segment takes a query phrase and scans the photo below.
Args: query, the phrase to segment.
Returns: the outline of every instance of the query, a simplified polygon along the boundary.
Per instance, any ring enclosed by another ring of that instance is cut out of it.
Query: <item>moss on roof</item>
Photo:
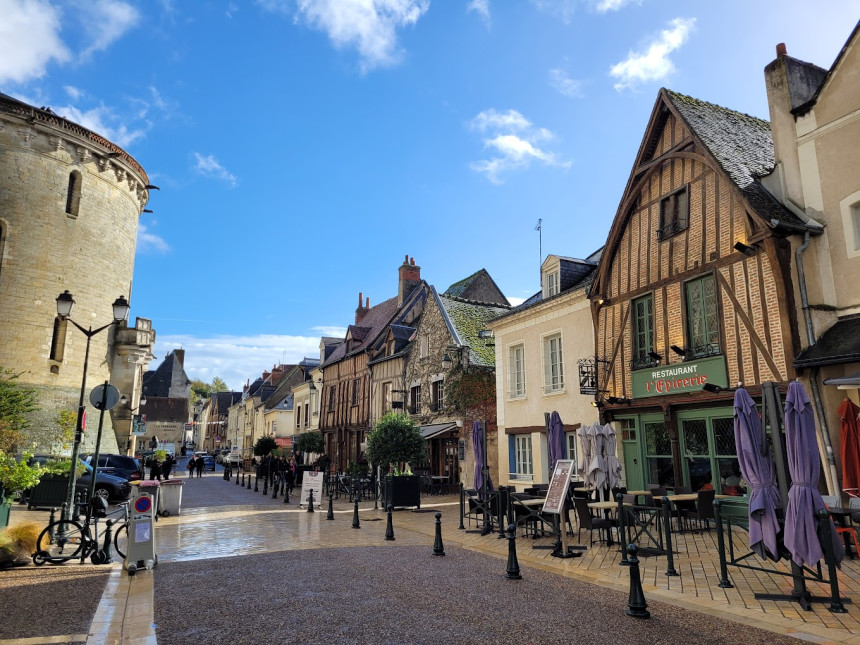
[[[479,332],[486,329],[489,321],[508,311],[508,308],[462,302],[442,295],[441,300],[451,321],[464,344],[470,347],[470,364],[491,367],[495,365],[495,347],[493,338],[479,338]]]

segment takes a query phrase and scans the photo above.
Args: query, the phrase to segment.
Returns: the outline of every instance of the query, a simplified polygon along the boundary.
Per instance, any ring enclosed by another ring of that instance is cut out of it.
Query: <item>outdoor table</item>
[[[847,528],[849,524],[848,520],[853,512],[856,512],[856,509],[845,508],[841,507],[829,507],[828,505],[827,509],[835,522],[842,528]],[[849,536],[847,532],[843,532],[842,535],[845,547],[845,551],[851,560],[857,557],[851,552]]]
[[[637,496],[649,496],[649,497],[653,495],[653,491],[647,490],[628,490],[626,494]]]
[[[516,525],[525,524],[530,522],[534,522],[534,530],[533,537],[537,539],[537,527],[539,521],[542,527],[545,519],[541,513],[542,508],[545,502],[544,498],[529,497],[523,498],[522,494],[512,493],[510,497]],[[521,512],[517,513],[518,507]]]

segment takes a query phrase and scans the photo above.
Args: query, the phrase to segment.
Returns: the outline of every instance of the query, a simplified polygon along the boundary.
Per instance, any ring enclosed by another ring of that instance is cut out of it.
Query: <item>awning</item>
[[[438,436],[446,432],[457,429],[456,423],[452,422],[448,422],[444,423],[434,424],[423,426],[421,428],[422,435],[424,439],[430,439]]]
[[[856,389],[860,388],[860,375],[856,376],[829,378],[823,381],[824,385],[833,386],[837,387],[839,389]]]
[[[816,344],[809,346],[798,355],[794,362],[794,368],[804,368],[847,363],[860,362],[860,317],[856,318],[839,320],[823,334]]]

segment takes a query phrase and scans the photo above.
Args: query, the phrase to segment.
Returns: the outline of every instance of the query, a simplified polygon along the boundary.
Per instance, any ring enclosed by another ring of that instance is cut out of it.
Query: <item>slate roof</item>
[[[456,332],[459,337],[460,344],[468,346],[470,350],[469,360],[471,365],[494,367],[495,363],[495,347],[493,338],[479,338],[479,332],[486,329],[489,321],[507,312],[510,307],[471,302],[444,294],[439,296],[439,300]]]
[[[794,368],[803,368],[846,363],[860,362],[860,316],[840,320],[823,334],[815,344],[804,349],[794,361]]]
[[[781,204],[759,183],[758,179],[771,173],[776,166],[770,122],[663,88],[666,98],[678,111],[692,132],[697,135],[723,169],[735,183],[756,213],[769,222],[773,219],[786,224],[796,226],[806,226],[803,222]]]
[[[361,327],[367,327],[368,331],[361,342],[348,351],[346,342],[341,341],[323,363],[323,367],[337,362],[357,352],[365,349],[367,344],[376,338],[388,324],[398,309],[398,298],[394,297],[370,308],[361,320]]]
[[[149,370],[143,375],[142,392],[147,398],[152,397],[169,397],[171,388],[175,383],[179,384],[184,376],[184,384],[187,386],[190,382],[181,363],[177,357],[174,350],[165,357],[165,358],[159,366],[154,370]]]
[[[242,395],[241,392],[236,392],[227,391],[223,392],[218,392],[213,394],[211,398],[215,399],[213,409],[218,414],[227,414],[228,407],[230,407],[240,400]]]
[[[443,295],[471,300],[488,304],[503,305],[509,305],[509,303],[486,269],[482,268],[471,275],[449,286]]]
[[[392,324],[390,327],[392,335],[395,340],[404,340],[408,341],[415,332],[417,330],[413,327],[406,326],[404,325]]]
[[[147,396],[146,404],[141,408],[141,412],[146,415],[147,422],[187,423],[189,419],[189,400],[181,398],[173,398],[154,396]]]

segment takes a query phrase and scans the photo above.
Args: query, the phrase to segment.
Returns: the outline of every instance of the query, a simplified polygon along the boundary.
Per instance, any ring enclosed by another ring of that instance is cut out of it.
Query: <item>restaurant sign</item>
[[[724,356],[715,356],[693,361],[688,361],[681,363],[632,371],[632,389],[634,398],[654,397],[686,392],[701,391],[704,383],[712,383],[726,388],[728,379],[726,364]]]

